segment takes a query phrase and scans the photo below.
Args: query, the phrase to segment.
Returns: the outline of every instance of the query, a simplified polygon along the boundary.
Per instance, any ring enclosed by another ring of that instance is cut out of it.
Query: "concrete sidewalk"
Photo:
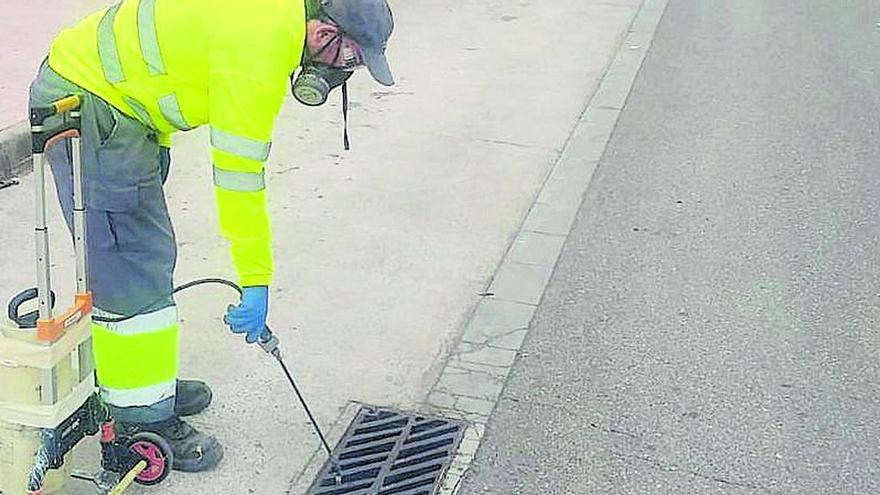
[[[57,32],[63,27],[72,25],[83,16],[113,2],[109,0],[42,0],[38,2],[22,0],[5,0],[0,18],[0,75],[0,130],[27,118],[27,89],[42,60],[46,55],[52,40]]]
[[[615,2],[568,0],[545,4],[463,1],[452,4],[415,0],[394,3],[397,28],[389,52],[399,85],[382,91],[360,74],[353,80],[351,126],[353,151],[341,152],[341,114],[337,103],[312,111],[290,102],[280,116],[269,166],[277,267],[271,319],[302,388],[323,426],[333,424],[350,401],[412,408],[421,403],[512,238],[639,6],[639,0]],[[218,471],[204,476],[176,475],[153,493],[285,493],[318,445],[276,364],[226,333],[219,317],[233,296],[222,289],[197,289],[178,298],[184,320],[183,375],[209,379],[216,391],[216,405],[193,423],[220,436],[229,453]],[[176,138],[168,197],[180,244],[179,282],[200,276],[233,276],[226,246],[216,227],[206,133],[198,131]],[[4,228],[0,296],[32,284],[31,184],[27,178],[21,186],[0,191],[0,224]],[[72,265],[57,211],[54,216],[56,276],[69,295]],[[76,464],[94,463],[93,452],[82,452]]]
[[[74,24],[85,15],[113,2],[109,0],[42,0],[38,2],[22,0],[7,0],[0,10],[0,48],[0,90],[0,180],[27,173],[30,167],[28,138],[26,125],[28,88],[55,35],[60,29]]]

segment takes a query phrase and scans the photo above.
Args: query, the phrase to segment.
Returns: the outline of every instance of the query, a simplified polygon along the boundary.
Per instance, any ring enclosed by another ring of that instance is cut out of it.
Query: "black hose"
[[[186,283],[174,288],[172,292],[172,295],[196,286],[210,284],[217,284],[229,287],[237,291],[240,296],[242,293],[242,288],[237,284],[226,279],[220,278],[201,278]],[[146,312],[164,299],[164,297],[156,300],[138,310],[133,314],[128,316],[112,317],[108,317],[92,316],[93,321],[104,323],[120,323],[131,319],[138,315]]]
[[[191,281],[181,285],[173,289],[172,294],[175,294],[188,289],[199,285],[212,284],[212,283],[217,284],[224,285],[233,289],[240,295],[242,294],[242,288],[237,284],[226,279],[220,278],[204,278]]]

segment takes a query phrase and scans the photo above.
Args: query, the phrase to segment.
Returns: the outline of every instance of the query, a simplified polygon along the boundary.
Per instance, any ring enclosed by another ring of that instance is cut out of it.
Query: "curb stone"
[[[30,138],[27,122],[23,121],[0,130],[0,182],[30,173],[33,169],[31,157]]]

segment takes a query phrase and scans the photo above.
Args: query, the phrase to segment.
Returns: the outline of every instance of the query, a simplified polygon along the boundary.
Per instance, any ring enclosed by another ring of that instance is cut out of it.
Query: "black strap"
[[[344,132],[343,139],[344,149],[349,152],[350,146],[348,131],[348,98],[347,81],[342,86],[342,108],[344,123]]]

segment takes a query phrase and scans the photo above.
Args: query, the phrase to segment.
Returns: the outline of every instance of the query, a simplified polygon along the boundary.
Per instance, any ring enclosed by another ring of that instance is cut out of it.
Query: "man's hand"
[[[265,334],[268,311],[268,287],[263,286],[244,287],[240,304],[236,306],[230,305],[224,318],[224,322],[230,326],[232,332],[238,334],[246,334],[246,343],[254,343]]]

